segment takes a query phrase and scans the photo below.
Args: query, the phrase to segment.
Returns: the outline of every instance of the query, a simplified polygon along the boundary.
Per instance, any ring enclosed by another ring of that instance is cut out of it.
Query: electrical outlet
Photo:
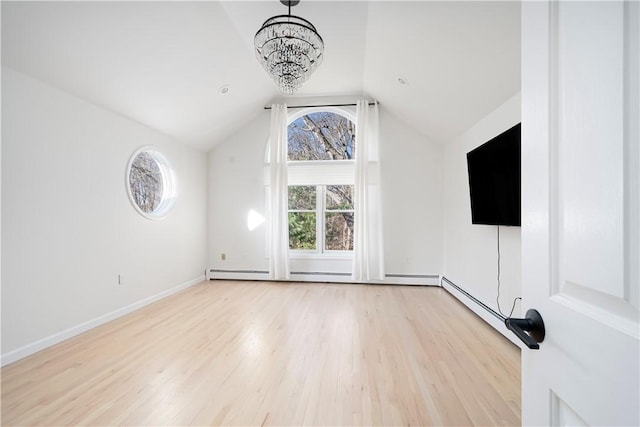
[[[225,253],[221,253],[221,260],[224,261],[226,260],[226,255]]]

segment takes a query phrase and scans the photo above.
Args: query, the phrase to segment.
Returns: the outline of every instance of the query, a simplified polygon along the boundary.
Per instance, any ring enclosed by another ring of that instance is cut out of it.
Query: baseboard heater
[[[454,288],[462,294],[474,302],[488,312],[504,323],[506,319],[506,317],[497,312],[491,308],[457,285],[448,279],[444,276],[442,276],[441,281]],[[444,286],[440,285],[444,288]]]
[[[270,272],[263,270],[239,270],[219,269],[210,269],[209,272],[212,273],[231,273],[252,274],[264,274],[266,275]]]
[[[215,280],[213,276],[217,273],[228,274],[248,275],[254,277],[250,280],[269,280],[268,277],[269,272],[265,270],[244,270],[222,269],[209,269],[209,280]],[[343,272],[301,271],[291,271],[289,275],[296,276],[315,276],[338,277],[342,277],[346,279],[345,283],[351,283],[350,281],[351,273]],[[405,279],[432,280],[435,282],[431,286],[437,286],[440,276],[435,274],[407,274],[387,273],[384,278],[393,279]],[[368,282],[368,284],[386,284],[384,283]]]

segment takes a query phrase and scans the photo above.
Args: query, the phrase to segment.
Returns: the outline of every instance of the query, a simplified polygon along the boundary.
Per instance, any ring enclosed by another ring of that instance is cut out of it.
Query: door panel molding
[[[565,282],[562,292],[551,296],[551,300],[563,305],[567,308],[582,314],[592,319],[607,325],[612,328],[636,339],[640,339],[640,330],[638,327],[638,309],[629,302],[581,285],[569,282]]]
[[[551,397],[551,419],[550,426],[566,426],[585,427],[589,424],[581,418],[569,405],[552,390],[550,391]]]

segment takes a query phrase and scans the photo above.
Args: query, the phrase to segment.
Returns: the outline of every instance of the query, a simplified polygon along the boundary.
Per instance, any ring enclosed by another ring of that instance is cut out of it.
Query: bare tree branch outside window
[[[326,186],[326,193],[325,222],[325,248],[328,250],[353,250],[354,211],[353,210],[353,185],[340,185],[338,186]]]
[[[330,112],[316,112],[300,117],[288,126],[288,160],[349,160],[355,157],[355,123],[343,116]]]
[[[142,152],[135,157],[132,163],[129,173],[129,183],[132,197],[137,206],[145,213],[153,213],[158,207],[162,201],[163,189],[163,177],[159,166],[157,162],[149,152]]]

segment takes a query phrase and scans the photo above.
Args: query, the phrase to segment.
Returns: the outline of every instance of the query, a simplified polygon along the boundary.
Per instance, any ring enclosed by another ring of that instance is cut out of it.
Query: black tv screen
[[[472,224],[478,224],[516,226],[521,226],[521,125],[517,124],[479,147],[467,153],[467,160],[472,218]]]

